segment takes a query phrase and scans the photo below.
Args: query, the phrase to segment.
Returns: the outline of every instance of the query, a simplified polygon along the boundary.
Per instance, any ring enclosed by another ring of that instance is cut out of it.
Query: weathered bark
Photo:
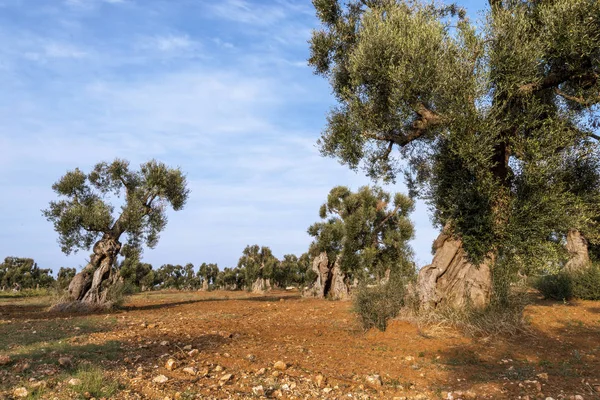
[[[434,243],[435,253],[432,264],[422,268],[419,273],[416,286],[416,291],[422,308],[429,309],[441,306],[449,306],[455,308],[461,308],[468,305],[478,308],[485,307],[489,302],[492,291],[492,278],[490,266],[493,260],[488,259],[479,265],[475,265],[469,262],[460,240],[453,238],[443,231]]]
[[[324,298],[331,297],[329,298],[344,300],[349,298],[349,287],[346,276],[341,270],[337,259],[331,264],[326,253],[322,251],[313,261],[312,269],[317,275],[317,279],[309,289],[304,292],[304,295],[308,297]]]
[[[202,290],[204,291],[208,291],[209,287],[207,278],[206,280],[205,278],[202,283]]]
[[[108,288],[112,282],[109,282],[110,279],[115,280],[117,276],[112,273],[113,266],[122,244],[111,235],[105,234],[103,238],[94,245],[93,252],[88,263],[85,268],[74,277],[70,283],[68,289],[69,296],[72,300],[87,303],[100,305],[106,303],[107,299]]]
[[[588,267],[592,264],[589,256],[587,239],[577,230],[573,229],[568,232],[566,247],[570,257],[564,268],[570,272],[579,271]]]
[[[271,280],[259,277],[253,282],[251,289],[251,292],[259,294],[271,290],[271,286],[270,281]]]

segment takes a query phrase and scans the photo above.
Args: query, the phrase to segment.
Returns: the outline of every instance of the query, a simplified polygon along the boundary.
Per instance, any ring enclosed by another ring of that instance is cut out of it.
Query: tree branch
[[[396,132],[381,134],[365,132],[363,135],[368,138],[383,141],[390,142],[390,147],[395,144],[401,147],[405,146],[427,133],[429,129],[443,123],[447,120],[444,116],[436,113],[428,108],[422,103],[416,103],[414,111],[420,117],[415,120],[407,131],[402,133]]]
[[[593,97],[589,99],[584,99],[583,97],[579,97],[568,95],[569,94],[563,92],[559,89],[555,87],[555,93],[560,96],[570,101],[576,102],[577,103],[583,106],[590,106],[600,102],[600,95]]]
[[[579,69],[574,71],[563,71],[556,73],[551,73],[539,82],[534,82],[522,85],[517,89],[517,93],[522,96],[527,96],[539,91],[555,87],[557,88],[560,84],[577,79],[579,79],[593,83],[597,81],[599,77],[597,73],[587,70],[581,70]]]

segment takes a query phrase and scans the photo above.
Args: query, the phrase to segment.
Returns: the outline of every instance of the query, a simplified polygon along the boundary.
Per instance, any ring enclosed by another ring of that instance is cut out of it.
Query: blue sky
[[[315,144],[325,123],[325,114],[334,103],[327,82],[313,73],[306,63],[311,29],[319,27],[310,1],[268,0],[0,0],[0,189],[0,256],[32,257],[44,268],[85,265],[88,254],[85,250],[68,257],[61,253],[51,224],[40,213],[55,196],[50,187],[66,171],[78,167],[87,172],[97,162],[118,157],[130,160],[134,166],[153,158],[181,168],[187,175],[192,193],[184,211],[169,213],[169,222],[157,247],[144,253],[145,260],[153,265],[216,262],[222,267],[235,266],[245,244],[269,245],[278,257],[288,253],[303,253],[311,241],[305,229],[318,219],[318,210],[332,186],[345,185],[355,189],[371,182],[360,173],[354,173],[332,159],[321,158]],[[419,266],[429,263],[431,244],[438,232],[431,226],[425,205],[419,204],[412,218],[416,227],[416,238],[412,243]],[[485,5],[484,0],[458,1],[468,8],[473,19]],[[401,183],[386,188],[391,191],[405,191]]]

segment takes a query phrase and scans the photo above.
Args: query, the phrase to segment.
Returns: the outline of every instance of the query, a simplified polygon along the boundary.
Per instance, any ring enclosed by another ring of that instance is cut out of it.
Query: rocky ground
[[[396,321],[384,332],[363,332],[356,323],[350,303],[300,298],[297,293],[276,292],[261,296],[238,292],[218,292],[168,293],[154,292],[133,296],[124,310],[108,314],[85,316],[47,314],[43,299],[0,300],[0,398],[85,399],[95,398],[134,399],[252,399],[257,398],[316,399],[600,399],[600,302],[566,304],[538,300],[526,310],[532,332],[513,338],[468,338],[454,331],[433,327],[422,330],[407,322]],[[101,371],[100,376],[84,373],[94,367]]]

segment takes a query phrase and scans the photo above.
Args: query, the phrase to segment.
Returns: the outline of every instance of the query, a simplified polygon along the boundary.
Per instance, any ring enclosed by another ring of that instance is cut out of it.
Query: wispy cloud
[[[66,170],[78,167],[88,171],[94,163],[119,157],[129,159],[135,165],[154,157],[186,171],[192,192],[188,206],[182,212],[169,214],[169,222],[157,249],[146,251],[145,258],[153,264],[216,261],[222,266],[233,266],[244,246],[253,243],[271,246],[277,255],[305,251],[310,241],[305,228],[318,219],[317,211],[332,186],[342,184],[356,188],[370,181],[332,160],[321,157],[315,145],[331,102],[327,82],[314,76],[305,63],[310,28],[315,25],[311,4],[279,0],[272,1],[228,0],[217,2],[167,2],[163,0],[68,0],[59,3],[43,0],[40,9],[31,10],[24,4],[12,3],[0,15],[0,69],[0,83],[4,89],[0,94],[0,183],[7,196],[0,196],[0,207],[11,212],[0,215],[0,224],[8,229],[0,230],[1,256],[12,255],[32,256],[45,268],[84,264],[86,252],[68,258],[61,255],[52,227],[39,213],[54,197],[50,187]],[[429,259],[430,240],[429,223],[422,205],[417,214],[418,232],[425,232],[424,246],[416,250],[423,262]],[[391,191],[403,190],[403,186],[394,186]]]

